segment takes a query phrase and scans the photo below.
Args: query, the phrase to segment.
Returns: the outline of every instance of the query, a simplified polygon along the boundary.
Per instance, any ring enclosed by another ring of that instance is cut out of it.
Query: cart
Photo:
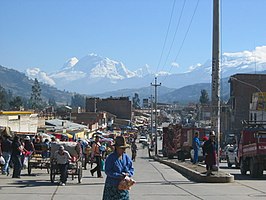
[[[26,157],[24,157],[28,159],[28,165],[27,167],[29,176],[31,173],[33,168],[38,169],[36,168],[41,169],[46,169],[49,174],[50,168],[50,157],[43,157],[43,155],[38,153],[34,153],[30,155]]]
[[[52,143],[51,146],[51,158],[50,175],[50,179],[51,183],[54,183],[57,175],[60,175],[60,171],[59,170],[55,158],[54,160],[54,155],[57,150],[58,150],[60,145],[63,145],[65,149],[65,150],[69,152],[72,158],[76,158],[75,159],[70,161],[68,165],[68,177],[71,177],[73,181],[76,176],[78,180],[78,183],[81,183],[82,179],[82,156],[81,149],[80,145],[76,142],[60,142],[58,143]]]
[[[33,168],[37,169],[47,169],[48,174],[49,173],[50,167],[50,152],[49,147],[48,147],[44,144],[37,144],[39,145],[35,145],[35,151],[31,153],[30,152],[26,152],[26,153],[30,153],[25,155],[25,159],[28,159],[27,166],[29,176],[30,175],[32,171]]]

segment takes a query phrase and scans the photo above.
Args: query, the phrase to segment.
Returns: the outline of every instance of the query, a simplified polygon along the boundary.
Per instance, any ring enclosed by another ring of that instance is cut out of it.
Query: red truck
[[[253,125],[253,128],[252,126],[246,127],[242,130],[239,143],[238,150],[238,157],[240,164],[240,170],[242,175],[245,175],[249,170],[250,172],[251,177],[261,177],[263,174],[263,170],[265,170],[266,168],[266,129],[262,127],[264,126],[259,127]]]
[[[172,158],[175,156],[177,156],[179,160],[184,160],[190,158],[191,158],[191,156],[190,152],[192,148],[192,142],[194,135],[195,132],[199,132],[199,136],[200,140],[210,132],[208,129],[202,128],[188,127],[184,127],[181,125],[174,125],[170,124],[168,127],[164,127],[163,130],[163,139],[162,150],[163,156],[170,158]]]

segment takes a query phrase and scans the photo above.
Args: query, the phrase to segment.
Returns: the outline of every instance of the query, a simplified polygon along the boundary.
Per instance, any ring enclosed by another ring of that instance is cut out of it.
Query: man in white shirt
[[[69,161],[70,159],[71,161],[71,157],[69,153],[69,152],[64,149],[64,146],[61,145],[58,151],[56,151],[54,157],[57,163],[58,167],[60,171],[61,176],[60,177],[60,185],[64,186],[66,184],[67,178],[67,172]]]

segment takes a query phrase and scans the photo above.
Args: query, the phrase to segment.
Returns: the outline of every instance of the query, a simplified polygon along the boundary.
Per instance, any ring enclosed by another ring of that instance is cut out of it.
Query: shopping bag
[[[0,156],[0,165],[5,165],[5,160],[3,156]]]
[[[101,159],[101,171],[105,171],[105,163],[103,159]]]

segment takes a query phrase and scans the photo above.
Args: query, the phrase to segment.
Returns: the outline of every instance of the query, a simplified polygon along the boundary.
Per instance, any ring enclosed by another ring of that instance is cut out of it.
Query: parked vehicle
[[[146,136],[141,136],[139,139],[139,143],[148,143],[148,140]]]
[[[263,174],[263,170],[265,170],[266,168],[266,129],[262,126],[261,125],[263,124],[250,124],[248,123],[242,130],[239,144],[238,149],[238,156],[240,164],[240,170],[242,175],[245,175],[249,170],[250,172],[251,177],[261,177]]]
[[[228,145],[228,148],[226,150],[226,159],[228,167],[231,168],[234,164],[237,169],[239,167],[238,154],[238,147],[234,145]]]
[[[162,150],[163,156],[165,156],[169,158],[174,158],[172,157],[177,156],[179,160],[191,159],[191,155],[192,143],[193,138],[196,131],[199,132],[199,136],[200,140],[206,135],[208,135],[209,131],[208,129],[202,128],[188,127],[184,127],[181,125],[174,125],[170,124],[168,127],[164,127],[163,130],[163,139]]]
[[[198,152],[198,161],[200,162],[204,161],[204,159],[202,145],[201,146]],[[194,149],[191,149],[190,153],[191,157],[191,162],[193,162],[194,156]]]

